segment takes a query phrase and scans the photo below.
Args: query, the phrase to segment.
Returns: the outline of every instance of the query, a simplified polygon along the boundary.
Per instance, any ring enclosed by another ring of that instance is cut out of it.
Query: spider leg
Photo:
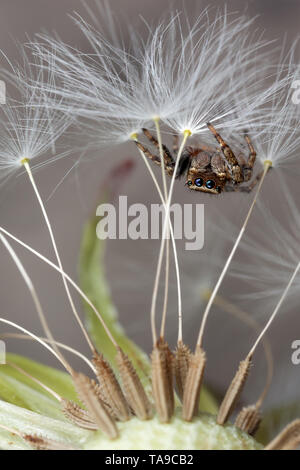
[[[238,161],[231,149],[228,145],[216,130],[211,123],[207,123],[207,127],[212,133],[218,142],[220,146],[223,153],[225,159],[232,174],[232,179],[235,184],[242,183],[244,179],[243,173]]]
[[[257,155],[252,143],[247,133],[245,133],[245,139],[249,149],[249,154],[248,158],[247,163],[243,168],[244,175],[244,179],[245,181],[249,181],[252,175],[253,166],[254,166],[256,159],[256,155]]]
[[[168,148],[163,144],[162,145],[163,153],[165,168],[166,166],[166,171],[169,173],[168,169],[173,168],[175,164],[175,162]],[[142,130],[144,134],[149,140],[153,145],[159,149],[159,144],[156,138],[152,135],[148,129],[143,128]]]
[[[147,157],[159,166],[161,166],[161,161],[160,157],[151,153],[143,144],[136,140],[134,141],[137,146],[144,154]],[[165,169],[168,175],[172,177],[174,170],[174,163],[173,159],[170,161],[165,159]]]

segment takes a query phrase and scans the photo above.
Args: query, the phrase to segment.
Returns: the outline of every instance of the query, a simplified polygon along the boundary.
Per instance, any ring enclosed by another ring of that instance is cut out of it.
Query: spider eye
[[[192,181],[190,179],[188,182],[187,180],[187,185],[190,186],[192,185]]]
[[[211,180],[207,180],[206,185],[207,188],[209,189],[213,189],[215,186],[215,181]]]
[[[221,188],[219,185],[217,188],[216,186],[216,190],[219,194],[221,192]]]
[[[201,187],[203,184],[203,179],[201,178],[196,178],[194,182],[196,186]]]

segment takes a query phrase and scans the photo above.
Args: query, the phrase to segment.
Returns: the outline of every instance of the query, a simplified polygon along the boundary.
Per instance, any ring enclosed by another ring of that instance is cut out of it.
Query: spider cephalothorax
[[[221,148],[214,148],[201,145],[201,147],[186,147],[183,152],[179,163],[176,178],[186,175],[186,184],[189,189],[217,195],[223,191],[234,191],[238,190],[247,192],[251,191],[259,179],[259,174],[249,186],[239,186],[240,184],[248,181],[251,179],[256,157],[256,153],[250,140],[249,136],[245,133],[245,139],[249,149],[249,155],[247,161],[241,153],[237,159],[231,149],[212,125],[209,122],[207,125],[219,144]],[[164,164],[167,175],[172,176],[174,172],[175,160],[167,147],[163,144]],[[142,152],[157,164],[161,165],[160,157],[151,153],[144,145],[137,141],[135,142]],[[150,141],[154,145],[159,148],[158,142],[147,129],[143,129],[144,134]],[[179,137],[175,136],[173,151],[176,156],[178,149],[178,138]]]

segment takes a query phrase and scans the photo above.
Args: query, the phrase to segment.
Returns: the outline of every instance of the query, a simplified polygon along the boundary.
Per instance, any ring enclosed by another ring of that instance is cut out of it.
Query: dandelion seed
[[[113,411],[115,416],[119,419],[123,421],[127,421],[130,416],[130,411],[127,403],[120,386],[112,370],[107,361],[99,354],[95,354],[93,360],[95,366],[97,371],[97,375],[100,385],[101,394],[103,395],[103,401],[108,403],[108,404]]]
[[[206,363],[206,355],[202,348],[197,346],[195,353],[191,356],[183,394],[183,406],[182,415],[183,419],[187,421],[191,421],[194,416],[198,413],[199,405],[199,401],[202,382],[205,367]]]
[[[298,448],[300,443],[300,420],[296,420],[291,423],[272,441],[266,446],[265,450],[294,450]]]
[[[259,427],[262,417],[258,405],[250,405],[252,406],[245,407],[241,410],[237,417],[235,421],[235,425],[240,429],[245,432],[246,432],[250,435],[255,435]]]
[[[86,410],[83,409],[77,404],[63,399],[62,404],[62,411],[66,418],[76,425],[84,429],[91,430],[95,431],[98,430],[98,426],[92,419]]]
[[[160,339],[153,349],[151,354],[152,376],[152,383],[153,395],[157,412],[160,420],[163,423],[168,423],[173,416],[175,403],[174,398],[174,386],[173,382],[174,370],[174,358],[172,353],[169,348],[168,344],[162,339]]]
[[[246,359],[240,362],[238,370],[231,383],[228,389],[220,407],[217,418],[217,423],[221,425],[225,423],[232,412],[240,395],[242,391],[250,370],[252,363],[252,356],[248,355]]]
[[[179,396],[182,400],[188,372],[191,360],[191,356],[192,354],[189,348],[182,342],[178,341],[177,348],[175,352],[175,372],[176,382],[178,390]]]
[[[252,360],[255,350],[274,320],[282,304],[287,296],[291,286],[299,271],[300,267],[300,261],[296,267],[286,287],[277,304],[268,321],[256,340],[246,357],[245,360],[241,361],[237,372],[228,389],[220,407],[217,419],[218,424],[223,425],[231,414],[242,391],[249,373],[250,368],[252,364]]]
[[[0,177],[2,181],[9,177],[17,171],[23,168],[24,159],[32,161],[34,169],[36,160],[44,156],[49,151],[54,151],[56,142],[71,124],[71,118],[49,105],[50,94],[47,98],[42,89],[53,81],[53,76],[49,70],[37,69],[37,64],[30,64],[30,60],[21,47],[21,55],[24,66],[14,65],[8,61],[11,69],[1,71],[1,75],[7,83],[12,85],[18,97],[15,101],[8,96],[6,105],[2,106],[0,119],[1,127],[0,156]],[[44,160],[44,164],[50,163],[53,159],[69,155],[64,151],[61,155],[51,156]]]
[[[61,259],[59,254],[51,225],[41,196],[34,179],[30,164],[31,160],[52,147],[56,140],[64,131],[71,121],[67,119],[60,112],[59,117],[56,110],[50,111],[47,106],[47,102],[43,93],[37,91],[37,87],[30,88],[29,85],[23,85],[24,76],[28,69],[30,74],[26,77],[31,80],[32,69],[25,54],[24,58],[26,65],[26,72],[21,69],[13,68],[13,72],[17,74],[17,78],[12,77],[11,73],[6,74],[14,82],[21,95],[22,102],[19,106],[11,107],[12,106],[4,107],[4,112],[7,119],[3,131],[2,150],[0,147],[0,171],[5,175],[10,165],[12,170],[15,166],[24,167],[28,175],[29,180],[32,185],[43,215],[51,240],[58,263],[61,270],[63,269]],[[81,321],[72,298],[65,278],[62,276],[63,282],[72,311],[79,324],[86,339],[92,351],[94,351],[94,347]],[[41,70],[38,76],[38,80],[44,79],[44,74]],[[1,161],[7,164],[1,165]]]
[[[97,387],[94,381],[93,381],[83,374],[79,373],[73,373],[72,379],[73,378],[76,390],[83,403],[84,403],[92,417],[101,430],[107,434],[110,438],[114,439],[118,436],[118,432],[117,428],[113,419],[107,411],[107,410],[98,394]]]
[[[65,416],[75,424],[85,429],[93,430],[97,430],[98,426],[92,421],[86,410],[83,409],[77,404],[64,399],[52,389],[44,384],[39,380],[34,377],[18,366],[8,361],[7,365],[13,368],[34,382],[51,395],[60,403],[63,412]]]
[[[152,407],[146,394],[143,386],[138,376],[136,371],[127,355],[118,347],[117,354],[117,361],[125,395],[128,402],[130,406],[136,415],[138,417],[142,420],[147,420],[151,417],[152,413]]]

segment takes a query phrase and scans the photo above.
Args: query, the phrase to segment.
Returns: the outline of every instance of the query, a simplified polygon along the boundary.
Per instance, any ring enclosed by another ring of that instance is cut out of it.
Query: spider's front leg
[[[207,127],[212,133],[218,142],[220,146],[225,159],[229,168],[231,172],[233,183],[238,184],[244,182],[244,177],[242,169],[237,159],[231,149],[228,145],[216,130],[211,123],[207,123]]]
[[[162,145],[165,169],[168,175],[171,176],[173,175],[174,171],[175,162],[170,152],[166,146]],[[160,156],[152,154],[143,144],[136,140],[135,141],[137,146],[147,157],[153,161],[158,165],[161,166],[161,160]],[[150,131],[144,128],[142,129],[144,134],[149,140],[153,145],[159,149],[159,144],[157,140],[150,132]]]

